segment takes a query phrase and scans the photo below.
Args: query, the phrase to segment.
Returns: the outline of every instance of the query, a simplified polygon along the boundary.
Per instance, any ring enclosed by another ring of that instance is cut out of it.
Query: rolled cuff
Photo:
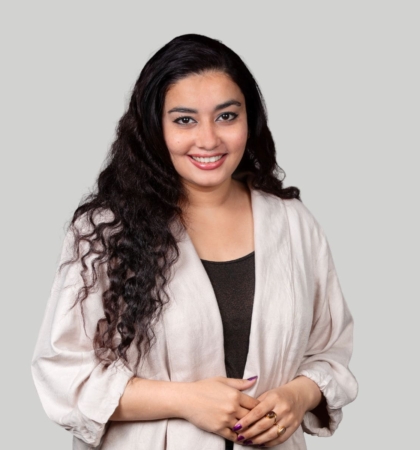
[[[306,412],[303,419],[302,426],[304,432],[321,437],[328,437],[333,435],[343,417],[342,409],[340,406],[334,405],[334,400],[337,396],[337,384],[331,375],[318,370],[302,369],[295,376],[304,376],[310,379],[317,384],[326,401],[326,412],[328,415],[328,426],[325,426],[325,424],[317,415],[310,411]]]
[[[61,420],[63,427],[68,430],[75,436],[88,444],[94,448],[100,445],[102,439],[106,432],[109,419],[117,407],[122,396],[129,381],[134,375],[122,362],[118,361],[105,368],[101,365],[94,370],[93,376],[81,387],[79,400],[76,408],[75,408]]]

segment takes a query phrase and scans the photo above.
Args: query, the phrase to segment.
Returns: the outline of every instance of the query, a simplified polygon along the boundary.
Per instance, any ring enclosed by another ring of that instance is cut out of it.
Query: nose
[[[206,150],[212,150],[216,148],[220,145],[220,140],[214,123],[202,122],[197,128],[196,143],[197,147]]]

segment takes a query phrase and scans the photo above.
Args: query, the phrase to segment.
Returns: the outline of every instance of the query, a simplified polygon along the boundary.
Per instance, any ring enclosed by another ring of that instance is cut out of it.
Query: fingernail
[[[240,424],[235,425],[232,429],[233,431],[237,431],[241,429],[242,427],[242,425]]]
[[[242,443],[245,445],[251,445],[253,443],[252,440],[248,439],[249,440],[246,440]]]
[[[242,441],[244,438],[244,436],[240,435],[237,437],[237,441]]]
[[[246,380],[251,381],[258,378],[258,376],[254,376],[249,378]]]

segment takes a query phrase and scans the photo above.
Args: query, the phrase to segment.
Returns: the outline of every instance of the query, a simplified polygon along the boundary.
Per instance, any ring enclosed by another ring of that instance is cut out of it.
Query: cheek
[[[182,135],[181,137],[178,133],[169,132],[165,132],[165,129],[164,132],[164,139],[167,147],[172,157],[182,153],[184,149],[185,145],[185,139],[182,139]]]
[[[230,141],[232,149],[239,153],[244,152],[246,145],[248,136],[247,135],[247,131],[243,132],[243,131],[231,136]]]
[[[168,146],[168,148],[169,152],[172,159],[176,158],[177,159],[185,154],[187,150],[186,150],[185,146],[182,146],[180,142],[175,141],[174,140],[170,146]]]

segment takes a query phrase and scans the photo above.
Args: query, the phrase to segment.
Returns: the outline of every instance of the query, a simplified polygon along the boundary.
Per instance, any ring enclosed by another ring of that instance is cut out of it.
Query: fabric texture
[[[80,261],[68,266],[56,275],[32,360],[32,372],[36,388],[48,417],[73,434],[73,449],[130,450],[181,450],[197,448],[204,450],[223,450],[226,442],[221,436],[201,430],[183,419],[128,422],[109,421],[130,378],[134,376],[159,380],[190,382],[214,376],[226,376],[222,320],[212,285],[188,234],[175,222],[172,230],[179,241],[180,257],[173,267],[168,288],[170,300],[165,306],[161,320],[154,325],[156,343],[138,368],[134,368],[135,352],[132,348],[129,353],[130,369],[117,361],[106,370],[94,357],[92,341],[97,321],[104,316],[101,295],[107,284],[105,271],[98,288],[84,301],[85,331],[79,306],[71,308],[81,282]],[[286,200],[253,189],[248,180],[251,196],[254,225],[255,265],[255,291],[248,352],[243,378],[259,375],[257,381],[246,393],[254,397],[290,381],[299,375],[307,376],[319,386],[326,400],[329,422],[326,428],[312,412],[307,413],[301,426],[283,445],[274,447],[284,450],[306,450],[303,432],[323,436],[332,435],[342,419],[342,408],[357,397],[357,382],[348,367],[352,351],[353,321],[340,287],[329,246],[323,230],[303,203],[296,199]],[[68,233],[64,241],[61,262],[70,255],[72,236]],[[238,450],[242,447],[235,443],[233,449]]]
[[[248,350],[255,286],[255,264],[254,251],[248,255],[229,261],[213,261],[201,260],[212,285],[220,311],[223,328],[226,375],[230,378],[242,378],[245,367]]]
[[[231,261],[215,261],[201,260],[210,280],[217,300],[222,320],[224,341],[225,365],[227,377],[232,378],[242,378],[247,359],[255,286],[255,251],[247,255]],[[232,450],[234,443],[229,440],[225,439],[226,445],[224,450]]]

